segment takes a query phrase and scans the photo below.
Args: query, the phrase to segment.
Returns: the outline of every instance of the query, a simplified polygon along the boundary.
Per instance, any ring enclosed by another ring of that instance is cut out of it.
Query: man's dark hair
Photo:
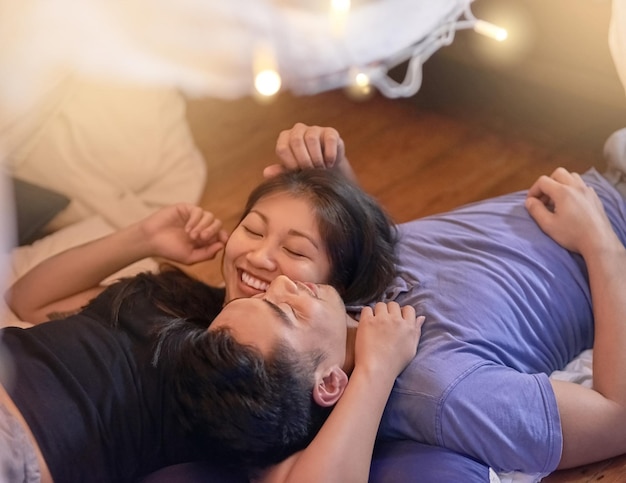
[[[173,399],[180,409],[181,422],[187,430],[217,448],[217,452],[229,462],[238,461],[250,470],[262,468],[279,462],[308,445],[330,413],[330,408],[319,407],[313,399],[314,371],[323,358],[323,354],[299,354],[285,344],[278,343],[266,359],[256,348],[238,343],[226,328],[208,330],[193,322],[178,318],[160,332],[161,345],[156,357],[169,366],[173,387]]]

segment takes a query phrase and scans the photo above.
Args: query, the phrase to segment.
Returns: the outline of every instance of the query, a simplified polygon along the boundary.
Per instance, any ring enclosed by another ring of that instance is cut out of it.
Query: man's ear
[[[324,407],[330,407],[337,403],[337,402],[342,395],[348,383],[348,377],[344,371],[337,366],[333,366],[324,376],[317,380],[315,387],[313,389],[313,398],[318,405]]]

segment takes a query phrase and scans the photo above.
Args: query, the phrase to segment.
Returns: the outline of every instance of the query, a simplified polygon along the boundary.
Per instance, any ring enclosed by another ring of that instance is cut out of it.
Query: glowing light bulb
[[[280,75],[275,70],[267,69],[256,74],[254,84],[258,93],[264,96],[269,97],[275,95],[280,89],[282,81]]]
[[[342,13],[346,13],[350,10],[351,4],[351,0],[331,0],[331,9],[333,12]]]
[[[473,27],[474,31],[480,34],[484,35],[500,42],[506,40],[508,36],[507,30],[490,23],[483,20],[477,20]]]
[[[362,72],[358,72],[355,76],[355,85],[358,87],[365,87],[370,85],[370,80],[368,75]]]
[[[254,85],[256,92],[266,99],[273,96],[280,90],[282,81],[277,68],[277,63],[274,50],[272,46],[268,41],[263,42],[259,42],[255,47],[253,62]]]
[[[374,94],[374,90],[371,84],[370,76],[364,72],[353,68],[350,74],[351,82],[346,88],[345,91],[350,98],[357,101],[362,101],[370,98]]]

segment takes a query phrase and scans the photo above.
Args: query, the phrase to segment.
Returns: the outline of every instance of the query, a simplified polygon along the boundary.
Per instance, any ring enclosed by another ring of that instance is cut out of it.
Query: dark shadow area
[[[611,106],[572,95],[567,92],[523,81],[506,72],[491,70],[455,61],[442,55],[435,55],[424,66],[424,79],[421,89],[414,97],[415,102],[422,107],[439,111],[449,115],[471,117],[476,124],[484,125],[488,129],[503,132],[520,131],[528,140],[554,148],[560,147],[567,151],[580,149],[601,152],[604,141],[612,132],[626,125],[626,101],[621,105]],[[401,76],[403,67],[399,67],[393,75]]]

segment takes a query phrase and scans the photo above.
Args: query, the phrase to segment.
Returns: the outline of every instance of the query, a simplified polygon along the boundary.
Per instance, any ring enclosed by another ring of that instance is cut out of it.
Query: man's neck
[[[346,374],[350,375],[354,368],[355,358],[355,345],[356,335],[358,324],[356,320],[348,316],[347,332],[346,345],[346,357],[343,370],[347,373]]]

